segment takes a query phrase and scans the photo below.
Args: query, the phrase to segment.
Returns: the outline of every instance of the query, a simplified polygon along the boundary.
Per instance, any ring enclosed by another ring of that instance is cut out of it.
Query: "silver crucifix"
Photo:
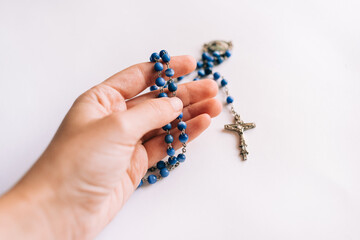
[[[228,124],[224,126],[225,129],[230,131],[234,131],[238,133],[240,138],[240,154],[242,158],[244,161],[247,160],[248,150],[247,152],[245,140],[243,134],[245,130],[251,129],[256,127],[255,123],[245,123],[241,120],[239,115],[237,114],[235,114],[235,123],[233,124]]]

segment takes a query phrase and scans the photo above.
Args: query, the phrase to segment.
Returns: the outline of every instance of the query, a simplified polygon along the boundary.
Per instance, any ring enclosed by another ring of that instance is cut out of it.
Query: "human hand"
[[[187,131],[190,141],[200,135],[210,125],[210,118],[219,114],[221,110],[221,103],[212,97],[217,95],[218,85],[212,80],[203,80],[179,85],[176,98],[155,98],[156,93],[152,92],[134,97],[154,83],[156,76],[152,63],[142,63],[130,67],[118,73],[81,95],[69,111],[50,144],[33,167],[16,186],[0,199],[0,225],[5,226],[12,222],[20,227],[21,231],[10,226],[6,231],[0,229],[0,239],[2,233],[11,236],[25,233],[49,238],[66,238],[87,239],[95,237],[121,208],[136,188],[147,169],[166,156],[165,134],[161,127],[172,121],[183,111],[183,119],[187,124]],[[172,57],[170,65],[175,71],[175,77],[191,73],[195,68],[195,60],[189,56]],[[180,131],[173,129],[172,134],[176,140]],[[173,143],[175,149],[182,147],[178,140]],[[36,226],[43,228],[37,231]]]

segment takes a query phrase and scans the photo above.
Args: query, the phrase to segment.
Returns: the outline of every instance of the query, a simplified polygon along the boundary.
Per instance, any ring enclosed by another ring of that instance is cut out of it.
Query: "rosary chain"
[[[240,115],[240,114],[235,111],[234,104],[232,103],[230,103],[230,111],[234,118],[236,122],[237,123],[241,123],[242,121]],[[223,89],[227,98],[228,97],[230,96],[228,87],[227,85],[223,87]]]

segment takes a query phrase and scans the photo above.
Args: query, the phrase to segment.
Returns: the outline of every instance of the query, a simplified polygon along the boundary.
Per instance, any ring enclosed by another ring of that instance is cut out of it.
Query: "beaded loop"
[[[167,154],[169,157],[167,161],[162,161],[157,162],[156,167],[152,167],[148,169],[148,173],[142,178],[138,187],[141,187],[144,183],[153,184],[162,179],[169,176],[171,170],[172,170],[179,166],[180,162],[184,162],[186,158],[185,154],[186,150],[186,143],[188,136],[185,132],[186,127],[186,123],[182,119],[183,115],[182,113],[177,117],[178,121],[177,127],[181,132],[179,138],[180,142],[182,142],[182,153],[175,157],[176,152],[172,145],[174,138],[170,131],[173,128],[170,122],[161,128],[166,132],[164,139],[167,146],[166,149]],[[183,79],[183,77],[178,77],[176,80],[172,78],[176,72],[171,68],[169,66],[171,58],[166,50],[161,50],[160,53],[153,53],[150,57],[150,61],[155,63],[154,68],[158,75],[155,81],[155,85],[150,87],[150,91],[160,90],[157,96],[159,98],[164,97],[168,97],[168,94],[164,92],[164,88],[168,88],[168,89],[172,96],[176,96],[177,86],[177,82]],[[164,65],[166,66],[165,75],[169,80],[165,80],[162,76],[162,72],[164,69]],[[158,175],[153,173],[158,170]],[[161,59],[163,63],[160,62]]]

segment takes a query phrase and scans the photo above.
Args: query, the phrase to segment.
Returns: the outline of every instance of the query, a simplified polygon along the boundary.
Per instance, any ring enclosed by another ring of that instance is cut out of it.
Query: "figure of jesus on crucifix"
[[[234,124],[228,124],[223,127],[227,130],[234,131],[238,133],[240,137],[240,146],[239,144],[240,150],[240,154],[242,158],[244,161],[247,160],[248,150],[247,152],[245,140],[243,134],[245,130],[251,129],[256,127],[255,123],[244,123],[241,119],[240,121],[236,121],[236,123]]]

